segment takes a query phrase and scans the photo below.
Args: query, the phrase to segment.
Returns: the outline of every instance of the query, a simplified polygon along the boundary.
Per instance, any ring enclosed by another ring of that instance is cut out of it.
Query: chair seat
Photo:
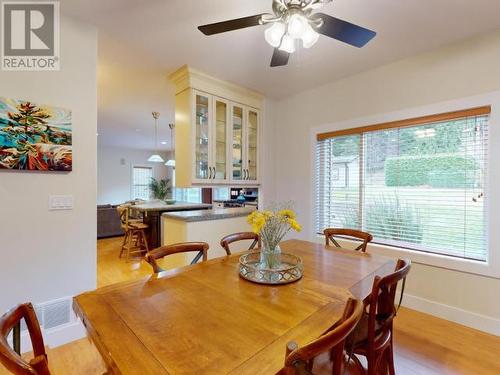
[[[358,324],[352,333],[346,341],[346,347],[349,348],[354,347],[354,352],[360,353],[365,351],[363,347],[367,345],[368,335],[368,323],[369,317],[367,313],[363,313],[362,317]],[[386,335],[380,334],[375,336],[375,346],[377,347],[381,346],[385,344],[390,335],[384,334]],[[379,332],[381,329],[381,324],[375,320],[375,333]]]
[[[148,229],[149,227],[148,225],[141,222],[129,222],[129,227],[132,229]]]

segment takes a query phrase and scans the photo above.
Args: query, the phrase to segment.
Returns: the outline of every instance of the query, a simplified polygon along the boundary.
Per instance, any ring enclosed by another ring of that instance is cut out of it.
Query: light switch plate
[[[74,205],[74,197],[71,195],[50,195],[49,198],[49,210],[69,210],[73,209]]]

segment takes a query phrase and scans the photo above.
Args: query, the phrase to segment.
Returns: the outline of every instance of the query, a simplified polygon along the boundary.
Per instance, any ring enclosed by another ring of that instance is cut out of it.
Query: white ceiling
[[[166,75],[185,63],[217,77],[249,87],[277,99],[393,61],[482,33],[500,28],[500,0],[335,0],[324,8],[324,12],[374,30],[378,35],[365,48],[358,49],[322,36],[313,48],[295,53],[286,67],[269,68],[272,49],[263,38],[264,26],[206,37],[197,30],[198,25],[267,12],[271,10],[271,0],[63,0],[61,4],[62,13],[95,24],[99,30],[99,127],[100,141],[110,145],[144,148],[152,148],[152,110],[160,111],[163,115],[160,119],[162,141],[169,137],[167,124],[173,120],[172,90],[166,79]]]

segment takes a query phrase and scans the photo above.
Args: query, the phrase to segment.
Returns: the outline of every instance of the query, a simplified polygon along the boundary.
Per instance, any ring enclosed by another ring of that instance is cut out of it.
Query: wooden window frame
[[[372,125],[364,126],[317,134],[316,141],[320,141],[335,137],[359,134],[369,132],[396,128],[416,126],[428,123],[442,122],[461,118],[491,114],[491,107],[489,104],[488,106],[484,106],[438,114],[424,116],[412,118],[381,123]]]

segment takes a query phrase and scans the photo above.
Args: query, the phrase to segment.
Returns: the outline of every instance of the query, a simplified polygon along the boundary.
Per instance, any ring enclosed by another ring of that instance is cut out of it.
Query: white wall
[[[37,303],[74,295],[96,287],[96,128],[97,98],[96,93],[97,33],[94,27],[61,16],[61,70],[56,72],[0,72],[0,96],[21,99],[28,99],[38,103],[72,109],[73,133],[73,171],[69,173],[35,173],[0,171],[1,243],[0,282],[3,286],[0,295],[0,309],[2,313],[16,303],[30,301]],[[48,211],[48,197],[52,194],[70,194],[74,196],[74,209],[69,211]]]
[[[259,164],[261,184],[259,191],[259,207],[265,207],[276,201],[276,174],[275,172],[276,164],[274,160],[273,161],[276,142],[276,102],[271,99],[266,98],[263,105],[262,112],[262,124],[260,138],[260,144],[262,148],[260,155],[261,159]]]
[[[97,163],[97,204],[117,204],[122,203],[131,199],[132,169],[133,166],[152,166],[154,177],[158,179],[167,177],[171,179],[171,174],[172,168],[165,167],[164,163],[150,163],[146,161],[151,155],[151,151],[146,151],[124,148],[110,147],[99,145],[97,153],[98,158]],[[168,153],[161,153],[161,156],[168,161]]]
[[[304,232],[299,236],[309,239],[315,238],[313,227],[313,204],[314,194],[312,186],[313,172],[313,128],[333,129],[347,127],[346,123],[356,123],[355,119],[366,118],[383,118],[386,113],[410,113],[413,108],[500,90],[500,33],[496,32],[368,71],[285,99],[276,104],[277,117],[276,126],[277,141],[274,150],[276,182],[276,196],[281,200],[295,200],[300,220],[304,225]],[[500,305],[496,296],[500,286],[500,280],[494,277],[486,277],[415,263],[408,285],[408,301],[414,307],[500,334]],[[489,224],[496,224],[498,211],[492,210]],[[489,327],[479,327],[475,322],[483,318],[489,322]],[[494,161],[490,173],[494,180],[498,180]],[[500,184],[491,187],[492,192],[500,190]],[[371,124],[358,122],[358,126]]]

